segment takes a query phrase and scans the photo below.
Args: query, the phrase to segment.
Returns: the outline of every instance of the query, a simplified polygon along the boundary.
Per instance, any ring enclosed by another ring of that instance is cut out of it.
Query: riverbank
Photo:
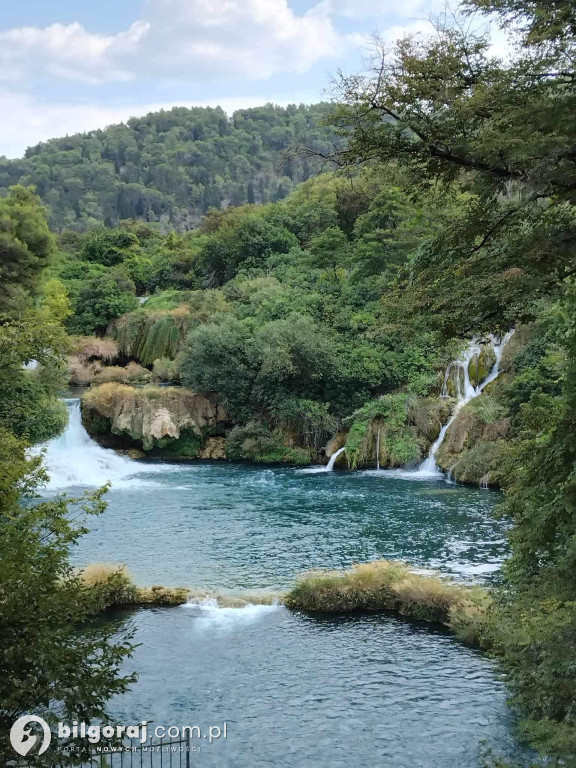
[[[446,368],[439,391],[424,397],[405,392],[387,394],[368,402],[340,423],[333,421],[336,429],[325,443],[312,442],[279,420],[271,431],[251,423],[242,426],[230,417],[214,393],[200,394],[181,386],[136,386],[114,381],[99,383],[82,393],[81,414],[84,429],[102,446],[112,448],[133,458],[157,458],[182,460],[207,459],[244,461],[272,465],[321,466],[352,469],[393,469],[408,468],[428,474],[444,471],[457,480],[486,487],[499,487],[504,479],[501,457],[511,425],[506,410],[493,396],[493,385],[507,369],[511,358],[522,344],[521,335],[511,331],[501,338],[493,337],[470,341]]]

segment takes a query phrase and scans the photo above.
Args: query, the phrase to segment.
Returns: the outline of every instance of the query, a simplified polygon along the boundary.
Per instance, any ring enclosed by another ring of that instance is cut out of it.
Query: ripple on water
[[[255,468],[228,464],[203,465],[172,465],[150,477],[143,473],[135,482],[153,480],[154,486],[113,487],[108,496],[109,505],[106,514],[90,522],[92,530],[77,546],[75,556],[79,564],[96,561],[125,562],[141,584],[206,586],[225,589],[258,588],[286,589],[297,574],[310,568],[345,568],[354,562],[385,558],[403,559],[418,566],[430,565],[460,576],[471,568],[480,568],[477,574],[487,578],[506,553],[506,525],[491,516],[499,494],[456,486],[439,495],[439,482],[411,482],[392,477],[383,482],[369,475],[333,472],[314,475],[299,475],[296,470]]]
[[[502,684],[496,679],[491,662],[479,654],[456,643],[445,634],[396,619],[367,615],[321,618],[294,614],[279,606],[249,606],[239,609],[225,609],[206,601],[200,605],[140,611],[124,620],[136,628],[136,641],[143,641],[132,663],[142,675],[132,694],[113,701],[113,713],[128,720],[145,717],[162,722],[206,725],[228,722],[228,740],[204,747],[195,764],[220,768],[259,768],[266,765],[276,768],[326,768],[376,765],[412,768],[478,768],[482,740],[510,758],[521,754],[513,738]]]
[[[281,606],[246,606],[240,609],[221,608],[209,601],[181,608],[144,610],[118,615],[120,632],[133,625],[139,645],[127,669],[137,668],[141,677],[131,693],[113,701],[113,712],[121,723],[151,720],[164,725],[229,724],[229,739],[202,748],[194,764],[208,768],[347,768],[358,765],[397,768],[477,768],[481,739],[508,756],[518,756],[501,686],[489,661],[440,632],[384,616],[314,617],[291,613]],[[377,558],[395,558],[469,578],[490,577],[506,553],[505,525],[491,517],[498,494],[446,484],[437,477],[406,477],[401,473],[304,472],[227,464],[167,465],[118,461],[88,445],[95,467],[106,474],[110,460],[114,474],[107,513],[91,521],[92,530],[74,551],[77,564],[99,561],[126,563],[138,583],[208,587],[218,590],[284,589],[300,571],[320,567],[338,568]],[[63,490],[75,485],[97,485],[85,455],[71,457],[65,440],[51,450]],[[87,438],[78,430],[76,443]]]

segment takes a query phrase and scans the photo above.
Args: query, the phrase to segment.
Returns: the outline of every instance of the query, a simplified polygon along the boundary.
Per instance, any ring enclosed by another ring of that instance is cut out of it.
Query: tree
[[[250,415],[251,393],[255,375],[255,368],[250,358],[249,349],[251,330],[249,326],[232,317],[227,317],[220,323],[209,323],[193,329],[188,336],[182,366],[182,376],[183,384],[198,392],[218,392],[232,417],[239,420]]]
[[[9,740],[10,728],[19,716],[32,712],[54,726],[59,721],[98,722],[106,718],[106,703],[111,696],[125,692],[135,678],[121,673],[121,665],[134,649],[127,637],[120,641],[114,639],[115,628],[112,624],[91,623],[91,614],[102,608],[105,592],[112,587],[114,578],[97,589],[87,587],[69,563],[70,550],[85,531],[85,517],[103,512],[102,491],[76,500],[57,499],[51,502],[38,503],[30,500],[39,484],[47,478],[39,457],[27,458],[25,444],[0,427],[0,620],[2,627],[0,639],[0,761],[6,765],[13,764],[14,752]],[[54,765],[77,765],[89,757],[87,741],[73,739],[67,744],[55,739],[42,757],[30,757],[30,765],[49,768]],[[61,748],[72,745],[81,750],[68,755]]]
[[[89,335],[94,333],[103,334],[111,320],[115,319],[137,307],[138,303],[134,294],[135,290],[134,283],[121,273],[115,273],[111,272],[100,277],[93,278],[82,286],[74,304],[74,315],[69,324],[70,330],[74,333]]]
[[[431,238],[408,263],[400,287],[408,302],[400,311],[404,314],[411,307],[441,320],[453,313],[453,319],[445,325],[446,335],[489,327],[534,315],[526,294],[537,297],[548,293],[576,270],[574,197],[576,193],[576,159],[573,151],[576,135],[573,113],[576,106],[573,65],[576,41],[557,21],[566,14],[555,4],[528,3],[527,9],[512,0],[469,2],[466,7],[501,11],[504,25],[515,19],[513,30],[521,29],[519,52],[506,64],[490,55],[488,36],[470,33],[460,18],[453,25],[444,19],[430,37],[407,37],[390,49],[378,41],[373,69],[366,75],[341,79],[340,88],[343,104],[336,108],[332,122],[349,140],[348,147],[332,156],[344,166],[378,162],[398,164],[413,189],[431,190],[439,184],[449,198],[464,193],[468,196],[454,219],[446,216],[436,238]],[[467,324],[450,296],[458,297],[459,307],[476,306]],[[510,293],[515,307],[510,311]]]
[[[42,442],[58,434],[65,426],[67,419],[66,407],[57,399],[57,395],[66,385],[64,360],[67,349],[66,335],[61,325],[46,309],[25,311],[18,319],[11,320],[0,325],[0,425],[31,442]]]
[[[20,303],[27,303],[29,295],[36,292],[42,270],[47,266],[53,252],[53,242],[40,201],[33,191],[20,186],[11,187],[8,197],[0,198],[0,319],[13,309]]]
[[[81,232],[104,226],[113,227],[126,218],[168,224],[178,230],[193,229],[212,205],[218,207],[246,202],[263,202],[282,197],[296,184],[312,175],[311,164],[305,159],[294,157],[287,168],[289,178],[283,178],[281,169],[287,147],[307,143],[312,148],[325,151],[339,141],[332,129],[321,124],[329,105],[318,105],[282,108],[271,105],[237,112],[231,119],[219,108],[176,108],[130,119],[127,124],[48,141],[28,149],[24,158],[16,160],[0,160],[0,188],[19,183],[33,184],[50,211],[50,225],[54,230],[71,229]]]
[[[517,46],[506,63],[490,55],[488,37],[469,33],[466,23],[439,23],[431,38],[408,37],[389,50],[379,42],[375,66],[369,74],[341,80],[342,105],[336,109],[333,124],[351,138],[347,149],[335,156],[345,166],[378,162],[398,164],[415,190],[441,189],[455,203],[451,216],[448,206],[435,232],[411,253],[395,287],[393,318],[399,323],[410,317],[447,336],[507,329],[538,316],[544,301],[554,304],[552,352],[560,362],[561,392],[544,380],[536,366],[519,377],[508,457],[506,499],[502,510],[513,522],[510,538],[512,551],[493,615],[493,644],[499,654],[521,714],[524,732],[545,754],[557,757],[562,765],[576,765],[576,686],[574,649],[576,645],[576,454],[574,443],[576,404],[576,351],[574,275],[576,271],[576,125],[573,118],[576,105],[576,15],[573,3],[511,0],[468,0],[465,10],[497,14]]]
[[[346,236],[339,227],[330,227],[310,241],[308,248],[312,257],[310,260],[313,266],[327,271],[331,271],[334,280],[338,282],[338,269],[343,267],[347,264],[350,249],[348,240]]]
[[[86,236],[81,253],[82,258],[88,261],[94,262],[108,267],[120,264],[139,243],[137,236],[132,232],[127,231],[120,229],[115,230],[106,230],[89,232]]]

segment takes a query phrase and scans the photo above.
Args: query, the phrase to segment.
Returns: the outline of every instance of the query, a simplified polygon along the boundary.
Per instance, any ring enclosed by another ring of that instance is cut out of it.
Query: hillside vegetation
[[[151,114],[100,130],[47,141],[27,150],[23,159],[15,160],[0,159],[0,192],[15,184],[32,185],[48,207],[50,224],[53,229],[72,228],[82,231],[99,223],[114,227],[122,219],[134,218],[157,223],[167,229],[187,229],[195,225],[209,208],[274,201],[285,197],[295,185],[316,173],[314,161],[296,156],[287,161],[284,155],[290,148],[304,145],[320,152],[327,152],[338,142],[333,131],[319,125],[330,105],[278,107],[270,104],[260,108],[239,110],[230,117],[220,108],[176,108]]]

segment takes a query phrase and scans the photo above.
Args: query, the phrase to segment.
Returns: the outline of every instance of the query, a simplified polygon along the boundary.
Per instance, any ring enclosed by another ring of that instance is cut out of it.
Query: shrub
[[[116,342],[112,339],[108,337],[101,338],[93,336],[81,337],[73,340],[73,348],[79,360],[85,362],[96,359],[106,362],[112,362],[118,355],[118,348]]]
[[[170,358],[162,357],[155,360],[153,364],[153,375],[155,379],[165,382],[171,382],[179,380],[180,376],[179,365],[179,361],[168,359]]]
[[[87,566],[80,571],[80,577],[85,586],[90,587],[94,592],[96,600],[96,605],[101,611],[113,606],[133,603],[136,595],[136,588],[125,566],[103,563],[96,563]]]
[[[299,444],[310,450],[317,451],[324,445],[332,434],[337,430],[338,420],[329,413],[329,404],[311,400],[294,398],[283,401],[273,409],[273,415],[280,423],[294,433]]]
[[[226,451],[228,458],[235,460],[246,460],[265,464],[286,463],[304,465],[310,463],[310,455],[308,451],[288,445],[284,434],[278,431],[272,432],[264,422],[252,421],[245,425],[233,427],[227,438]]]

